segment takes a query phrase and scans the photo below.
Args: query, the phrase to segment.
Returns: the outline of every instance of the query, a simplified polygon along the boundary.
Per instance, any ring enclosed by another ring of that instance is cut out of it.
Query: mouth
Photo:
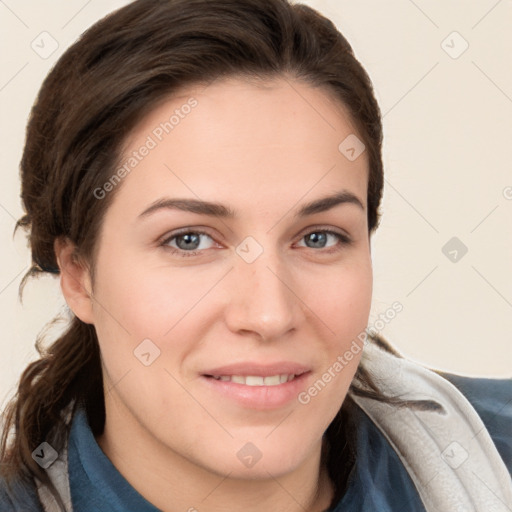
[[[205,377],[214,379],[218,381],[227,382],[231,382],[247,386],[276,386],[290,382],[304,373],[303,372],[299,374],[288,374],[286,373],[267,376],[257,375],[205,375]]]
[[[312,373],[310,369],[300,365],[282,364],[280,365],[261,366],[247,365],[235,365],[212,370],[200,375],[202,381],[205,385],[211,399],[215,401],[221,399],[221,404],[231,403],[244,409],[261,410],[273,410],[287,406],[296,401],[299,394],[306,386]]]

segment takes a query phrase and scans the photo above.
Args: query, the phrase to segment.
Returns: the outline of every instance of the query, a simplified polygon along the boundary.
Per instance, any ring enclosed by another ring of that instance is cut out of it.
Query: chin
[[[316,445],[312,444],[310,450],[306,450],[304,440],[297,440],[297,443],[285,445],[282,438],[276,438],[274,442],[263,439],[252,442],[236,442],[237,448],[233,451],[224,451],[212,455],[216,461],[225,461],[220,465],[216,464],[211,470],[224,476],[229,474],[230,478],[246,480],[266,480],[272,477],[277,478],[293,472],[308,460]]]

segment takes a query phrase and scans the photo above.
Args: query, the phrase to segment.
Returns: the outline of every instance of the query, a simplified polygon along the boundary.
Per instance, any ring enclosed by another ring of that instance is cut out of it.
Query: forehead
[[[141,207],[156,195],[185,196],[213,200],[228,198],[246,205],[271,201],[296,202],[302,195],[309,199],[344,188],[358,195],[365,205],[368,173],[368,163],[364,151],[356,160],[349,160],[340,149],[340,144],[349,137],[358,135],[345,107],[327,91],[283,77],[267,81],[250,81],[239,78],[218,80],[208,85],[196,85],[183,90],[162,102],[145,116],[126,140],[120,164],[128,170],[121,186],[132,196],[130,200]]]

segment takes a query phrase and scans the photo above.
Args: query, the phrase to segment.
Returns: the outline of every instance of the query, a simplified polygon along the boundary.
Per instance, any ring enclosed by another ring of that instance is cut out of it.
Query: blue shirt
[[[328,512],[365,512],[369,511],[390,512],[395,511],[426,512],[414,485],[398,456],[380,431],[359,407],[357,413],[357,460],[350,474],[347,491],[339,503]],[[110,462],[97,443],[88,424],[84,410],[78,410],[74,417],[69,438],[68,453],[69,480],[74,512],[155,512],[159,510],[138,493]],[[512,475],[512,379],[495,379],[473,378],[442,374],[465,395],[481,417],[507,467]],[[0,481],[0,511],[5,512],[19,511],[28,512],[42,511],[33,489],[17,488],[10,495]]]

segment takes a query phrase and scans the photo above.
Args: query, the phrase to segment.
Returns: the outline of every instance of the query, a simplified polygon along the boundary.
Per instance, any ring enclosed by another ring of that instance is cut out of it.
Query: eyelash
[[[209,233],[199,229],[183,231],[171,235],[163,240],[160,245],[166,250],[181,257],[188,257],[197,256],[204,252],[204,249],[201,250],[187,251],[175,248],[168,245],[171,241],[181,236],[189,234],[196,234],[208,236],[208,237],[213,239]],[[340,251],[345,247],[351,244],[352,240],[347,236],[336,231],[325,229],[319,229],[317,228],[305,233],[300,240],[313,233],[321,233],[335,236],[338,240],[339,243],[335,246],[328,249],[317,249],[317,251],[326,254],[331,254]],[[308,248],[314,250],[314,248]]]

